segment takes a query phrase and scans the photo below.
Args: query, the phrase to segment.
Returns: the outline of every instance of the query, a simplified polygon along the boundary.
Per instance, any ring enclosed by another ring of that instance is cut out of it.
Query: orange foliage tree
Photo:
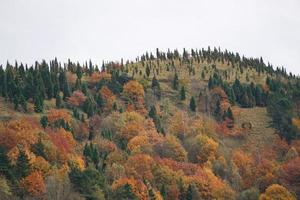
[[[49,133],[50,139],[57,148],[58,153],[57,154],[59,161],[63,161],[63,162],[68,160],[68,155],[74,151],[74,148],[76,144],[76,142],[73,137],[71,133],[62,128],[59,129],[55,131],[52,131]]]
[[[156,144],[154,148],[155,152],[161,157],[165,158],[169,158],[174,159],[174,160],[183,162],[187,160],[187,153],[186,151],[181,144],[179,140],[179,139],[172,135],[167,135],[166,139],[165,140],[161,142]]]
[[[136,151],[140,151],[142,147],[148,144],[149,144],[148,137],[144,135],[140,136],[136,136],[131,139],[128,143],[127,148],[132,152]]]
[[[63,121],[70,124],[70,123],[72,119],[72,117],[66,110],[62,109],[50,109],[47,116],[49,124],[52,125],[56,125],[54,124],[62,120]]]
[[[249,187],[253,184],[255,176],[253,175],[255,175],[253,169],[254,171],[254,162],[252,158],[253,157],[251,157],[240,150],[235,150],[232,155],[232,159],[233,163],[237,166],[239,173],[240,174],[242,178],[244,183],[244,187]]]
[[[30,164],[30,170],[33,171],[39,171],[43,177],[45,177],[49,174],[50,170],[50,165],[43,157],[39,156],[35,157],[37,158],[32,159],[32,160]]]
[[[95,83],[99,82],[101,80],[111,80],[111,74],[105,71],[101,72],[93,72],[90,78],[90,82]]]
[[[135,179],[139,179],[143,180],[144,179],[151,180],[153,179],[152,168],[154,164],[153,158],[148,155],[144,154],[136,154],[138,155],[131,156],[126,163],[125,167],[126,171],[130,178],[131,177],[135,177]]]
[[[199,163],[202,164],[208,161],[211,161],[215,159],[216,151],[217,153],[218,143],[216,142],[211,138],[205,135],[200,134],[200,135],[195,136],[197,137],[190,138],[187,144],[188,154],[189,159],[193,162]]]
[[[74,106],[79,106],[83,104],[86,99],[86,96],[79,90],[77,90],[73,92],[70,98],[69,96],[67,99],[68,103]]]
[[[101,96],[105,103],[105,111],[111,111],[113,104],[114,103],[116,98],[114,94],[112,92],[107,86],[103,86],[99,92]]]
[[[30,175],[25,178],[21,180],[20,185],[23,188],[32,196],[36,198],[41,198],[46,191],[46,188],[43,177],[40,172],[36,171],[35,171],[30,174]]]
[[[25,148],[29,148],[32,144],[36,143],[38,139],[39,128],[35,121],[31,119],[27,118],[20,118],[22,119],[15,120],[11,120],[7,123],[3,122],[0,123],[0,145],[8,149],[9,150],[17,146],[17,145],[21,145]]]
[[[282,166],[282,169],[281,180],[285,186],[286,186],[294,191],[300,196],[300,157],[298,157],[294,159],[289,161]]]
[[[125,98],[127,106],[130,106],[128,108],[137,110],[138,111],[141,113],[145,114],[146,112],[145,108],[144,107],[144,98],[145,94],[143,86],[138,82],[133,80],[130,81],[124,85],[123,90],[123,95]]]
[[[168,129],[168,132],[173,135],[174,135],[180,139],[183,140],[184,137],[188,134],[190,129],[189,126],[189,121],[187,113],[179,111],[178,111],[171,117]]]
[[[126,112],[121,114],[119,121],[121,125],[118,132],[118,136],[127,143],[129,140],[138,135],[141,135],[146,134],[145,126],[145,119],[143,116],[136,112]]]

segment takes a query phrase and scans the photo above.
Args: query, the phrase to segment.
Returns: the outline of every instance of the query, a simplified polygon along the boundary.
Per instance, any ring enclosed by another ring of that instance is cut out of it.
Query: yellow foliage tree
[[[286,188],[282,186],[277,184],[274,184],[272,185],[266,189],[265,193],[264,193],[260,196],[259,200],[296,200],[296,199]]]

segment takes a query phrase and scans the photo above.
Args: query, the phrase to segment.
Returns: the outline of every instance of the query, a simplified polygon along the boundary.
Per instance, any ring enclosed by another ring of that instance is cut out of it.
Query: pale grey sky
[[[90,59],[97,63],[107,60],[133,59],[146,51],[155,51],[156,47],[163,49],[201,48],[210,45],[238,52],[248,57],[263,57],[265,61],[269,61],[276,66],[284,66],[295,73],[300,74],[300,0],[0,0],[0,63],[5,64],[7,59],[13,63],[15,59],[31,64],[36,60],[46,59],[47,61],[55,57],[62,61],[72,60],[81,62]]]

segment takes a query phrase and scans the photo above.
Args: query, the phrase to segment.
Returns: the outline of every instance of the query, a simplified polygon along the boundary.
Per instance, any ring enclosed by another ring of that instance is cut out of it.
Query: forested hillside
[[[32,66],[21,63],[8,63],[0,69],[0,199],[101,200],[231,200],[266,200],[271,199],[294,200],[300,197],[300,80],[298,76],[288,74],[284,68],[275,68],[261,58],[247,58],[236,53],[207,48],[199,50],[193,49],[189,50],[183,49],[182,53],[177,50],[164,52],[157,49],[155,53],[146,53],[132,61],[104,62],[99,66],[89,61],[85,63],[72,62],[62,63],[57,60],[37,62]]]

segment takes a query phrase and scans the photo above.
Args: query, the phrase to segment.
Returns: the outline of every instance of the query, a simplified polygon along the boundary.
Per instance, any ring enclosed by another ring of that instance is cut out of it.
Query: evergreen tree
[[[178,90],[179,84],[179,79],[177,74],[176,72],[173,80],[173,88],[174,90]]]
[[[233,114],[231,109],[229,106],[228,109],[226,113],[226,117],[232,120],[234,120]]]
[[[185,87],[183,86],[181,87],[180,96],[180,100],[182,100],[182,101],[186,99],[186,93],[185,95],[186,91],[185,93]]]
[[[31,149],[32,151],[36,156],[40,156],[47,160],[47,155],[44,143],[42,141],[41,137],[39,138],[37,143],[32,145]]]
[[[201,74],[201,78],[204,79],[205,79],[205,74],[204,69]]]
[[[61,108],[62,106],[62,100],[60,95],[58,94],[57,93],[56,100],[56,108]]]
[[[190,107],[191,111],[195,112],[196,110],[196,102],[194,97],[192,96],[190,100]]]
[[[95,112],[96,114],[96,107],[97,105],[92,96],[89,96],[84,103],[83,108],[83,110],[87,113],[88,117],[90,117],[94,115]]]
[[[39,113],[43,112],[44,108],[44,103],[42,95],[38,94],[37,95],[34,99],[34,108],[35,112]]]
[[[160,190],[160,193],[164,200],[165,199],[167,198],[167,192],[164,184],[163,184]]]
[[[214,116],[217,121],[220,121],[222,118],[222,112],[221,107],[220,100],[217,100],[216,105],[214,112]]]
[[[71,93],[69,85],[67,81],[67,79],[64,83],[63,88],[63,100],[66,100],[68,96],[69,98],[71,95]]]
[[[146,69],[146,74],[148,78],[150,75],[150,71],[151,71],[149,66],[147,64]]]
[[[123,90],[123,86],[119,83],[117,79],[119,78],[117,77],[116,73],[113,73],[112,79],[111,81],[107,83],[108,88],[115,94],[120,94]]]
[[[78,65],[76,69],[77,80],[78,79],[80,81],[82,77],[83,73],[81,67]]]
[[[155,106],[151,106],[148,116],[152,118],[158,132],[162,133],[162,127],[160,119],[158,115],[157,116],[157,112]]]
[[[297,128],[293,125],[292,121],[293,113],[293,109],[291,101],[284,94],[274,93],[269,100],[267,108],[268,112],[272,119],[272,126],[277,129],[277,132],[281,138],[283,138],[290,143],[293,139],[295,139],[300,136],[299,135]]]
[[[115,191],[113,195],[115,197],[112,199],[125,200],[138,200],[138,199],[133,192],[130,185],[129,184],[125,184],[125,185],[120,187]]]
[[[42,116],[40,120],[40,122],[41,126],[45,129],[46,128],[48,124],[48,120],[47,116]]]
[[[20,102],[19,102],[25,112],[27,112],[27,103],[25,97],[21,94],[20,98],[19,99]]]
[[[87,200],[92,200],[99,199],[98,194],[98,193],[94,191],[101,191],[104,187],[104,178],[102,174],[96,169],[92,166],[88,166],[87,168],[82,171],[77,168],[76,166],[72,166],[69,175],[70,180],[75,190],[79,192],[85,196]]]
[[[152,80],[152,84],[151,87],[153,88],[158,87],[156,88],[160,88],[160,85],[155,75]]]
[[[152,85],[151,85],[153,92],[154,90],[154,94],[159,100],[161,97],[161,92],[160,85],[157,79],[156,80],[156,76],[154,76],[152,80]]]
[[[12,170],[12,166],[10,164],[9,157],[8,159],[7,153],[1,146],[0,149],[0,175],[4,175],[5,177],[13,182],[15,182],[15,178],[14,174]]]
[[[20,181],[20,179],[29,175],[29,171],[30,167],[29,160],[24,150],[19,150],[19,154],[16,162],[15,171],[16,176]]]
[[[189,185],[186,193],[186,200],[193,200],[193,192],[192,185]]]
[[[81,82],[77,77],[75,85],[75,90],[81,90]]]
[[[105,103],[105,102],[100,93],[96,96],[96,98],[95,99],[98,106],[99,106],[99,107],[101,111],[103,107],[104,109]]]

